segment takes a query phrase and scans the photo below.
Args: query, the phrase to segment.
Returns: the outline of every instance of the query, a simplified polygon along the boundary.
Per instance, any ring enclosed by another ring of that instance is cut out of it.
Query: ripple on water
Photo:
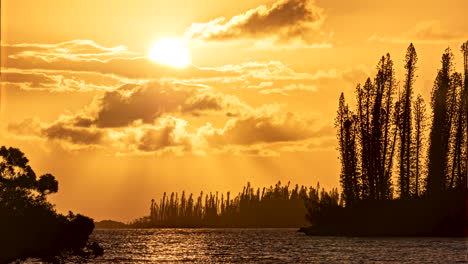
[[[242,263],[468,263],[468,241],[463,238],[374,238],[346,237],[310,237],[298,232],[294,229],[142,229],[136,230],[129,229],[125,230],[96,230],[91,237],[100,243],[105,249],[105,255],[93,261],[93,263]]]

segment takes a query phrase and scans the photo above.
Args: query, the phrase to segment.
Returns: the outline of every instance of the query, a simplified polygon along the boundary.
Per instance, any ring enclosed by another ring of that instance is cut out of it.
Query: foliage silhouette
[[[411,164],[413,152],[411,150],[413,140],[412,127],[412,114],[411,110],[413,89],[413,84],[415,80],[415,74],[417,58],[416,51],[412,43],[407,50],[405,61],[406,78],[405,80],[403,94],[399,100],[397,112],[398,111],[398,120],[395,120],[399,133],[399,149],[398,147],[399,160],[398,164],[399,170],[399,186],[400,196],[403,198],[407,198],[411,196],[410,186],[413,181],[414,173]]]
[[[414,176],[413,191],[412,195],[416,198],[420,196],[421,184],[421,178],[423,174],[423,166],[424,162],[423,157],[424,147],[426,140],[425,132],[427,129],[427,117],[425,104],[423,98],[419,94],[414,103],[414,139],[411,143],[412,145],[411,151],[413,152],[412,161]]]
[[[343,189],[343,195],[345,200],[350,204],[359,200],[359,189],[360,177],[358,169],[357,144],[356,138],[357,132],[357,116],[350,111],[348,106],[345,102],[344,94],[342,93],[339,99],[339,106],[335,123],[336,128],[337,126],[337,137],[339,141],[338,148],[340,155],[340,160],[342,164],[341,178],[341,182]]]
[[[412,86],[414,81],[417,58],[416,50],[412,44],[408,47],[405,62],[406,77],[403,93],[393,105],[395,86],[393,64],[388,53],[379,61],[374,82],[369,77],[363,87],[357,85],[356,91],[357,111],[355,115],[344,101],[344,94],[340,94],[336,123],[338,142],[338,149],[340,153],[342,195],[344,207],[333,203],[317,212],[317,206],[308,208],[308,214],[315,216],[309,219],[312,227],[301,229],[308,234],[345,235],[391,235],[468,236],[468,188],[467,184],[468,170],[468,41],[461,48],[464,58],[464,76],[454,71],[453,54],[448,47],[442,56],[442,67],[438,72],[432,95],[432,124],[429,136],[428,161],[424,162],[423,148],[425,144],[426,120],[425,106],[422,97],[418,95],[414,103],[412,97]],[[393,170],[398,170],[398,198],[394,198],[391,176]],[[393,164],[396,149],[398,160],[397,164]],[[427,169],[422,168],[426,162]]]
[[[230,192],[225,194],[213,193],[205,194],[201,192],[199,196],[194,198],[193,194],[187,195],[183,191],[180,196],[178,193],[164,194],[159,203],[151,200],[150,215],[133,221],[130,226],[135,227],[299,227],[306,224],[306,206],[311,207],[325,202],[329,203],[332,196],[334,203],[338,204],[339,196],[337,189],[328,192],[322,189],[320,196],[320,185],[315,188],[295,185],[292,189],[289,183],[285,186],[278,182],[274,187],[254,189],[249,182],[236,197],[232,198]]]
[[[28,160],[20,150],[12,147],[8,148],[1,146],[0,152],[0,263],[6,263],[17,259],[36,258],[51,262],[57,262],[73,255],[86,258],[100,255],[104,252],[97,243],[89,244],[88,239],[94,228],[93,220],[83,215],[70,213],[66,216],[56,213],[53,207],[46,199],[46,195],[58,192],[58,183],[53,175],[49,174],[42,175],[38,180],[35,173],[28,164]]]

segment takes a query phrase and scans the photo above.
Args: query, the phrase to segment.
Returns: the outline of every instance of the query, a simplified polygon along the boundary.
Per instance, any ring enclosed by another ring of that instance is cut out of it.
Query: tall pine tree
[[[345,102],[344,94],[341,93],[337,115],[335,122],[335,126],[337,129],[337,137],[339,141],[339,145],[338,148],[340,153],[341,171],[340,181],[343,189],[343,197],[347,206],[350,206],[360,199],[358,163],[356,135],[357,130],[356,123],[356,118]]]
[[[414,133],[411,150],[414,154],[412,157],[412,163],[413,167],[412,170],[414,173],[414,181],[412,185],[412,189],[411,194],[415,197],[419,197],[421,193],[421,183],[423,172],[423,154],[425,143],[425,133],[427,125],[426,107],[423,99],[421,95],[419,95],[414,102]]]
[[[438,72],[433,88],[431,105],[433,110],[432,125],[430,133],[430,141],[428,159],[428,170],[427,185],[426,189],[429,195],[437,195],[446,190],[447,184],[447,166],[448,162],[450,133],[451,128],[449,122],[449,115],[448,98],[450,94],[452,85],[453,63],[453,55],[450,49],[448,47],[442,56],[442,67]]]
[[[411,159],[412,152],[411,149],[412,136],[411,111],[412,96],[413,90],[413,85],[415,78],[415,74],[417,58],[416,51],[412,43],[410,44],[407,50],[405,61],[406,79],[405,77],[404,90],[400,102],[398,111],[400,111],[397,122],[399,129],[399,164],[399,181],[400,197],[407,198],[410,196],[410,184],[412,180]]]

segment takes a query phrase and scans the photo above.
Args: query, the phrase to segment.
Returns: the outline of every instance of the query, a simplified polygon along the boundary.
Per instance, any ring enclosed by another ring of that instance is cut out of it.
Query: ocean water
[[[91,263],[468,263],[468,242],[466,238],[386,237],[382,238],[376,237],[311,237],[292,229],[233,229],[135,229],[122,230],[98,229],[93,232],[92,239],[99,242],[105,250],[105,255],[91,261]]]

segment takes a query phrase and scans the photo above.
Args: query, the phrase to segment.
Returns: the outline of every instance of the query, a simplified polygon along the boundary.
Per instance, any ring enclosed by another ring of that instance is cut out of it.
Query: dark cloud
[[[116,127],[128,125],[134,121],[139,120],[145,123],[151,123],[162,114],[176,112],[178,108],[186,99],[189,95],[189,91],[173,89],[172,87],[166,87],[157,83],[145,85],[125,85],[114,91],[106,93],[99,102],[98,111],[93,122],[100,127]]]
[[[237,113],[244,110],[248,107],[240,101],[237,97],[208,91],[200,90],[199,86],[178,85],[171,83],[151,82],[143,85],[131,84],[126,84],[115,90],[107,92],[92,104],[92,112],[75,116],[71,122],[76,126],[87,127],[94,125],[101,128],[108,127],[122,127],[127,126],[137,121],[149,124],[153,123],[156,119],[166,114],[181,113],[190,113],[195,115],[199,115],[211,111],[223,111],[226,113]]]
[[[180,147],[184,150],[188,150],[191,149],[191,140],[189,135],[185,129],[186,123],[184,120],[178,119],[172,117],[168,117],[159,120],[159,124],[156,126],[148,127],[143,130],[142,136],[138,138],[137,148],[141,151],[148,152],[152,152],[162,150],[169,147]]]
[[[96,128],[83,128],[72,126],[64,122],[58,122],[42,130],[42,134],[49,139],[57,139],[67,141],[79,145],[96,145],[100,144],[104,136],[104,132]]]
[[[218,93],[213,93],[203,92],[190,97],[185,101],[182,107],[181,112],[188,112],[197,115],[204,111],[218,111],[225,110],[227,115],[238,115],[242,111],[249,107],[243,103],[235,96]]]
[[[275,36],[279,39],[287,39],[301,36],[304,32],[320,25],[324,19],[323,10],[315,6],[311,0],[282,0],[275,3],[269,8],[263,5],[227,20],[223,17],[215,19],[207,23],[199,23],[191,25],[186,34],[189,38],[207,40],[222,40],[244,38],[260,38],[264,37]]]

